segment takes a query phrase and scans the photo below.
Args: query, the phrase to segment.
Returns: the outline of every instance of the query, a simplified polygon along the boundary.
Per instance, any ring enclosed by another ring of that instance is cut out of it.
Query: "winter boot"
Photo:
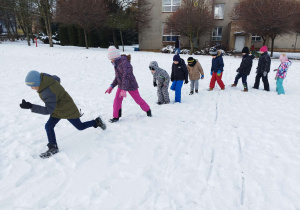
[[[198,93],[198,89],[197,90],[196,88],[195,93]]]
[[[194,92],[192,91],[191,90],[189,95],[193,95]]]
[[[57,146],[57,144],[52,144],[48,143],[47,145],[49,149],[45,152],[40,154],[40,157],[44,159],[47,158],[48,158],[55,154],[59,152],[59,150]]]
[[[213,91],[213,88],[209,88],[208,91]]]
[[[225,86],[224,88],[221,88],[221,90],[225,90]]]
[[[159,105],[165,104],[162,102],[157,102],[158,106]]]
[[[95,120],[97,124],[97,127],[101,127],[104,131],[106,129],[106,125],[102,120],[100,117],[100,116],[95,119]]]
[[[148,117],[152,117],[151,109],[150,108],[148,112],[147,110],[147,115]]]
[[[248,89],[246,88],[245,87],[243,91],[242,89],[242,92],[248,92]]]
[[[109,120],[110,123],[114,123],[120,120],[118,119],[120,118],[113,118]]]
[[[231,87],[236,87],[238,85],[234,83],[234,84],[231,85]]]
[[[122,115],[122,109],[120,109],[119,112],[119,119]]]

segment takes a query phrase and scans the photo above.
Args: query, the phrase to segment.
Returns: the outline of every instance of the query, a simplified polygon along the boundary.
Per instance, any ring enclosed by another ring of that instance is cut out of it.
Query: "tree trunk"
[[[86,49],[89,49],[88,44],[87,35],[86,30],[82,30],[84,31],[84,35],[85,39]]]
[[[53,46],[52,31],[50,19],[50,16],[47,16],[48,21],[47,19],[48,25],[48,33],[49,43],[50,47],[54,47]]]
[[[30,41],[29,30],[27,24],[25,27],[27,40],[28,46],[32,45],[30,43]]]
[[[294,46],[294,52],[296,49],[298,36],[298,33],[296,33],[296,38]]]
[[[271,46],[271,57],[273,57],[273,56],[274,42],[275,38],[271,38],[272,41]]]
[[[193,42],[193,38],[194,37],[190,36],[190,54],[193,54],[194,48]]]
[[[118,50],[119,48],[116,35],[116,32],[113,28],[112,32],[113,30],[113,39],[114,45]]]
[[[121,43],[122,41],[123,53],[124,51],[124,44],[123,40],[122,31],[120,29]]]

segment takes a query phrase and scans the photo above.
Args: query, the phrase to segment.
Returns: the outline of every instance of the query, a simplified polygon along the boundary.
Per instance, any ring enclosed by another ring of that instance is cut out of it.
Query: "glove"
[[[212,70],[211,73],[211,77],[213,73],[213,72]]]
[[[219,70],[218,69],[217,76],[220,76],[221,74],[221,70]]]
[[[204,75],[202,75],[201,78],[201,80],[204,79]]]
[[[263,73],[264,78],[265,77],[266,77],[268,73],[265,71]]]
[[[110,94],[112,92],[113,88],[111,86],[106,90],[105,95],[106,93]]]
[[[155,80],[153,83],[154,88],[155,87],[157,87],[157,84]]]
[[[239,72],[239,69],[237,69],[236,72]]]
[[[120,98],[123,97],[125,98],[126,96],[126,90],[121,90],[120,94]]]
[[[24,109],[31,109],[33,105],[29,102],[27,102],[23,99],[21,104],[20,105],[21,108]]]
[[[184,84],[188,84],[188,83],[187,79],[184,83]]]

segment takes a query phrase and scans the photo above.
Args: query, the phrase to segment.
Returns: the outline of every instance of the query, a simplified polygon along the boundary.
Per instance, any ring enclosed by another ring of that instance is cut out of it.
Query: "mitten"
[[[21,108],[24,109],[31,109],[33,105],[29,102],[27,102],[23,99],[21,104],[20,105]]]
[[[188,84],[188,80],[187,79],[184,83],[184,84]]]
[[[217,76],[220,76],[221,74],[221,70],[219,70],[218,69]]]
[[[201,80],[204,79],[204,75],[202,75],[201,78]]]
[[[106,93],[110,94],[112,92],[113,88],[111,86],[106,90],[105,95]]]
[[[213,71],[211,71],[211,77],[213,75]]]
[[[124,97],[125,99],[126,95],[126,90],[121,90],[120,95],[120,97]]]
[[[236,72],[239,72],[239,69],[237,69]]]
[[[155,80],[153,83],[154,88],[155,87],[157,87],[157,84]]]

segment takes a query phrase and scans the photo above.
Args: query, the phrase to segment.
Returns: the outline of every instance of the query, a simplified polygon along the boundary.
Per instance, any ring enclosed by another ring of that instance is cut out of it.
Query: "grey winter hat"
[[[213,47],[213,48],[210,49],[209,53],[213,56],[217,55],[218,53],[217,49]]]

